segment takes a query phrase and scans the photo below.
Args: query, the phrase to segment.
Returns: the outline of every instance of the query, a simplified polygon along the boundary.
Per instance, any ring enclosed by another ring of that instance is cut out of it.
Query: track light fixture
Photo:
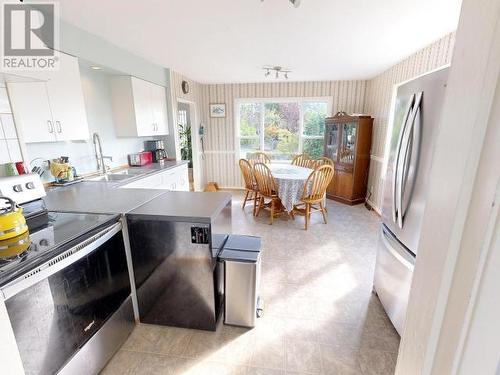
[[[264,76],[268,78],[273,70],[275,78],[275,79],[279,79],[281,77],[288,79],[289,78],[288,73],[291,73],[291,70],[284,68],[280,66],[265,66],[262,68],[265,72]]]

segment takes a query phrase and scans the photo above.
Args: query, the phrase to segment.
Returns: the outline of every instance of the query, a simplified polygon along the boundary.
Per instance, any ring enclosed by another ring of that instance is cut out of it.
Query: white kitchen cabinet
[[[180,191],[190,191],[189,180],[188,168],[187,164],[185,164],[181,166],[174,169],[175,173],[175,190]]]
[[[7,87],[14,117],[17,125],[22,133],[23,140],[28,143],[37,142],[48,142],[89,139],[89,133],[78,63],[77,59],[69,55],[61,54],[60,70],[49,72],[47,81],[25,82],[15,82],[7,83]]]
[[[168,135],[168,128],[165,87],[161,86],[130,76],[116,76],[111,78],[111,88],[113,112],[116,134],[123,137]]]
[[[122,186],[122,188],[130,188],[151,189],[161,189],[163,188],[162,183],[162,178],[160,174],[154,174],[156,175],[146,177],[130,183],[126,185]]]
[[[134,106],[136,121],[137,136],[147,136],[151,135],[156,131],[155,126],[153,112],[152,92],[149,81],[148,82],[131,77],[131,81],[132,93],[134,101]]]
[[[54,126],[57,141],[80,140],[89,139],[89,130],[87,120],[78,62],[76,58],[65,55],[66,56],[61,62],[60,72],[47,82],[47,91],[54,121]]]
[[[162,189],[174,191],[189,191],[189,181],[187,164],[185,164],[180,166],[171,168],[161,172],[140,179],[120,187],[121,188],[150,189]]]
[[[13,113],[18,130],[22,133],[22,139],[26,142],[49,142],[56,141],[56,137],[54,123],[48,97],[46,83],[44,82],[21,82],[17,83],[7,83]]]
[[[153,120],[156,128],[155,131],[157,135],[165,135],[169,133],[168,130],[167,112],[166,101],[166,92],[164,87],[157,85],[152,84],[151,89],[152,106],[153,114]]]

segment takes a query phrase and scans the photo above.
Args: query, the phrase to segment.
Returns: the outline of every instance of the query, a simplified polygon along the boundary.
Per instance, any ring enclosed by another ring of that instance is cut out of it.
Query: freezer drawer
[[[409,295],[415,262],[415,258],[392,234],[383,224],[381,227],[374,281],[374,288],[388,316],[399,334],[402,335],[405,321]]]

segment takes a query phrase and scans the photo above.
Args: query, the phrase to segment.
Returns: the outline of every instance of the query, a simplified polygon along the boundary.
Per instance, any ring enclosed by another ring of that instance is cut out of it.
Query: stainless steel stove
[[[23,207],[29,230],[20,236],[0,242],[0,319],[9,319],[11,330],[2,334],[15,340],[15,353],[0,354],[0,363],[3,355],[20,359],[20,365],[27,374],[84,373],[97,373],[126,338],[134,325],[130,285],[122,229],[122,220],[119,215],[68,213],[47,211],[42,198],[46,194],[38,175],[25,175],[0,179],[0,195],[7,196]]]

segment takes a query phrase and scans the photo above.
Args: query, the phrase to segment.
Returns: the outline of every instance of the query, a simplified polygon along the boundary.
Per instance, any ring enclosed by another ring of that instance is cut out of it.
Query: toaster
[[[137,153],[128,155],[128,162],[129,166],[142,166],[147,164],[151,164],[153,159],[151,151],[144,151]]]

